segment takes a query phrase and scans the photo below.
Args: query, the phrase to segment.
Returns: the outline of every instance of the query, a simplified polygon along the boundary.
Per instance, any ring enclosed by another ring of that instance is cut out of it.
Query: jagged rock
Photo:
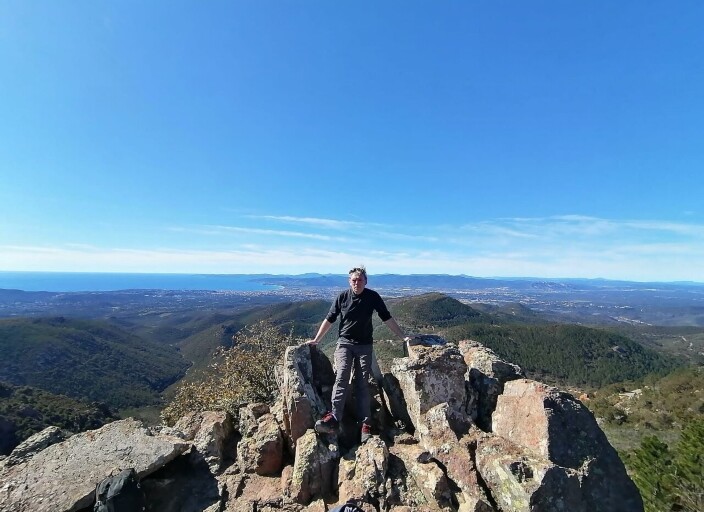
[[[322,360],[326,357],[314,346],[305,344],[288,347],[285,352],[281,379],[282,383],[281,396],[285,418],[283,424],[286,436],[289,443],[289,448],[294,449],[299,438],[309,429],[313,428],[315,421],[323,415],[329,408],[322,396],[329,397],[331,392],[323,384],[332,380],[334,383],[334,374],[329,361],[325,364]]]
[[[394,422],[394,426],[402,430],[413,426],[413,424],[408,412],[408,407],[398,380],[392,373],[384,373],[381,377],[380,381],[383,392],[383,397],[392,418]]]
[[[225,512],[240,512],[249,511],[253,512],[268,511],[299,511],[303,509],[300,505],[286,502],[285,497],[283,496],[279,477],[267,477],[254,474],[246,474],[239,490],[232,490],[224,509]]]
[[[508,512],[536,512],[540,511],[561,512],[586,512],[590,510],[607,510],[599,506],[593,509],[587,508],[586,503],[582,500],[578,474],[573,470],[558,466],[524,448],[518,446],[503,438],[489,434],[482,434],[475,437],[476,447],[476,465],[481,478],[481,484],[486,486],[499,509]]]
[[[530,450],[558,465],[578,471],[582,496],[587,509],[610,510],[623,512],[643,510],[643,505],[639,492],[627,474],[625,468],[616,451],[609,443],[590,411],[571,395],[541,383],[525,379],[506,382],[504,393],[498,398],[496,411],[493,416],[494,433]]]
[[[386,508],[384,504],[386,497],[386,474],[388,466],[389,451],[384,442],[377,436],[372,436],[354,452],[354,458],[341,459],[339,466],[338,486],[341,503],[351,499],[376,504],[382,509]]]
[[[2,463],[7,466],[12,466],[25,461],[32,457],[33,455],[51,445],[63,441],[69,437],[70,433],[55,426],[51,426],[31,436],[17,446]]]
[[[451,502],[452,494],[450,483],[442,470],[433,460],[429,452],[417,445],[397,445],[389,447],[389,476],[387,480],[387,503],[394,505],[411,505],[415,511],[419,507],[425,507],[429,510],[442,510],[448,507]]]
[[[274,475],[279,473],[282,467],[284,443],[282,434],[276,419],[266,404],[251,404],[240,409],[240,432],[243,438],[238,445],[237,455],[240,468],[245,472],[253,472],[259,475]]]
[[[336,463],[339,458],[339,453],[332,449],[315,434],[312,429],[299,438],[296,445],[295,460],[293,468],[283,470],[291,476],[284,483],[284,496],[291,501],[300,504],[308,504],[312,498],[327,498],[333,494]]]
[[[468,386],[468,412],[480,428],[486,431],[492,431],[492,414],[496,406],[497,397],[503,392],[504,384],[509,381],[525,377],[523,370],[517,365],[503,361],[491,350],[478,342],[471,340],[463,340],[458,343],[459,349],[463,356],[468,368],[466,375],[466,379]]]
[[[185,415],[177,421],[174,427],[161,429],[159,433],[171,435],[193,442],[195,449],[191,456],[203,458],[213,474],[217,474],[224,466],[227,461],[232,458],[229,452],[230,448],[233,443],[234,429],[232,417],[228,413],[221,411],[205,411],[203,412],[192,412]]]
[[[36,512],[62,510],[75,511],[90,505],[94,497],[95,485],[117,469],[135,468],[141,478],[157,470],[189,448],[190,444],[174,437],[149,435],[148,430],[137,420],[127,419],[110,423],[99,429],[75,435],[64,441],[50,446],[24,462],[5,469],[0,476],[0,511],[14,512],[27,511]]]
[[[451,409],[446,403],[437,405],[426,413],[424,420],[416,434],[432,460],[440,464],[447,475],[461,491],[463,502],[469,507],[474,506],[478,511],[489,506],[489,500],[479,483],[481,478],[477,472],[473,454],[474,445],[472,439],[465,435],[473,428],[472,422],[464,413]]]
[[[423,415],[430,409],[438,404],[445,403],[458,412],[462,412],[465,408],[465,391],[464,378],[467,368],[463,358],[456,347],[449,345],[432,347],[415,346],[407,358],[395,359],[391,367],[391,372],[397,380],[402,391],[410,419],[415,429],[421,423]]]

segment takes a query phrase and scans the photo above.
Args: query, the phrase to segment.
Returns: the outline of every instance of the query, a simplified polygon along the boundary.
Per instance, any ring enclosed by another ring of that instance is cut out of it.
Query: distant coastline
[[[256,275],[166,274],[138,273],[85,273],[63,272],[34,272],[0,271],[0,289],[13,289],[25,291],[66,292],[113,291],[135,289],[236,291],[274,291],[282,289],[280,285],[262,284]]]

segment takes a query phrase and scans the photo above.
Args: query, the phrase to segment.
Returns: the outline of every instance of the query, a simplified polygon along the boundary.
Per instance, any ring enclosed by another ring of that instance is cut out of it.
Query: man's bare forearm
[[[308,344],[314,344],[312,345],[318,344],[329,330],[333,324],[326,319],[324,319],[320,326],[316,335],[314,339],[307,341]]]

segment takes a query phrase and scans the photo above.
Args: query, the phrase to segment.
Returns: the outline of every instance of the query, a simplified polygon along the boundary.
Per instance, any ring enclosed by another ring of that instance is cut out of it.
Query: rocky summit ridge
[[[368,389],[373,398],[373,435],[366,443],[359,444],[359,427],[352,412],[354,396],[347,401],[350,406],[338,436],[318,436],[313,431],[314,422],[328,409],[334,374],[330,362],[317,348],[307,345],[288,347],[277,370],[280,392],[274,404],[250,404],[241,408],[237,420],[222,412],[192,412],[173,425],[147,428],[132,418],[68,437],[53,426],[27,440],[0,464],[0,511],[92,511],[95,487],[102,479],[123,469],[135,468],[150,511],[254,512],[259,511],[324,511],[353,499],[365,511],[458,511],[467,512],[512,511],[626,512],[643,510],[642,499],[618,456],[588,410],[570,394],[526,378],[519,367],[502,360],[482,344],[467,340],[452,345],[409,347],[408,357],[395,359],[385,371],[377,368]]]

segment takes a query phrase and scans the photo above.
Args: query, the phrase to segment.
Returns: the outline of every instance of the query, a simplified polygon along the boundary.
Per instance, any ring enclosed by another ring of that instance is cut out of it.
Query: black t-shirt
[[[326,318],[329,322],[334,323],[339,315],[340,321],[338,335],[341,344],[351,344],[364,345],[373,343],[373,329],[372,320],[373,312],[376,311],[380,319],[385,322],[390,319],[391,315],[380,295],[373,290],[365,288],[360,295],[355,295],[351,288],[340,294],[333,303]]]

